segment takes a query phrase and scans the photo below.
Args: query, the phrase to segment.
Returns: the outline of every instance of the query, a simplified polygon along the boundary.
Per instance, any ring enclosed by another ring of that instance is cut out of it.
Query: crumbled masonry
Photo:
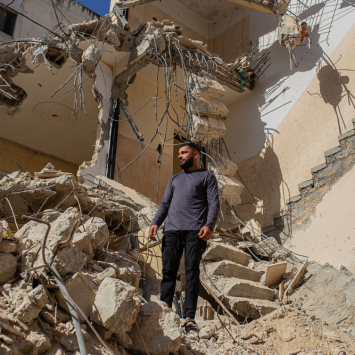
[[[148,228],[157,208],[153,202],[134,191],[117,183],[113,187],[105,177],[96,177],[94,186],[89,187],[76,181],[72,174],[57,171],[50,164],[33,177],[28,173],[15,172],[0,181],[0,354],[12,355],[33,354],[78,354],[80,350],[76,334],[80,330],[87,354],[150,354],[154,355],[229,354],[338,354],[342,351],[350,355],[355,349],[352,321],[355,316],[355,309],[346,305],[341,294],[320,304],[318,293],[309,293],[327,275],[331,275],[328,290],[318,286],[323,295],[340,288],[333,283],[346,283],[341,292],[348,297],[355,286],[354,276],[347,271],[311,264],[308,271],[316,276],[304,275],[306,283],[289,296],[280,297],[281,284],[267,287],[263,284],[264,272],[271,263],[286,261],[288,265],[282,286],[287,287],[303,263],[288,252],[278,247],[273,240],[259,242],[248,237],[248,244],[263,261],[255,263],[239,233],[217,227],[203,257],[201,278],[211,291],[207,298],[199,297],[196,318],[201,330],[199,334],[185,335],[181,329],[179,316],[164,303],[158,300],[160,294],[147,298],[145,288],[149,265],[145,254],[137,250],[137,232]],[[231,311],[237,324],[227,315],[223,315],[212,296],[217,297],[225,309]],[[57,270],[65,285],[65,292],[55,282],[53,270]],[[69,312],[74,307],[78,313],[78,329]],[[223,164],[224,172],[233,168]]]

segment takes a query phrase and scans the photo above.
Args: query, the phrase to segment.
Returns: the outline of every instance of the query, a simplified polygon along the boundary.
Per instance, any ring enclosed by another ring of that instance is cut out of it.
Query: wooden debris
[[[282,262],[280,263],[279,263],[267,266],[265,276],[265,286],[269,286],[268,287],[279,284],[283,279],[283,275],[285,274],[287,266],[287,262]]]
[[[286,290],[286,295],[291,295],[294,289],[298,287],[304,275],[305,275],[308,264],[308,260],[306,260],[293,279]]]

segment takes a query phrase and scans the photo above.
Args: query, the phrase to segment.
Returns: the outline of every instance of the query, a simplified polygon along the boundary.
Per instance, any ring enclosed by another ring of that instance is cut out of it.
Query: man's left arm
[[[208,211],[207,220],[205,225],[200,231],[199,235],[201,239],[206,240],[210,239],[216,223],[220,206],[219,199],[218,189],[218,185],[216,177],[212,173],[207,180],[207,190],[206,188],[208,207]]]

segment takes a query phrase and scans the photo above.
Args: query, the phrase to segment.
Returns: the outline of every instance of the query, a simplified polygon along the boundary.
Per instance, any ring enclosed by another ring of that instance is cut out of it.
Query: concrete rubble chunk
[[[198,76],[195,74],[191,74],[189,81],[190,90],[192,95],[205,94],[206,94],[213,97],[221,99],[225,96],[226,92],[222,85],[217,82],[217,81],[207,77],[202,77]]]
[[[211,244],[203,255],[203,260],[229,260],[238,264],[242,265],[247,266],[251,257],[250,255],[244,252],[239,249],[227,244],[223,243],[216,243],[212,242]]]
[[[141,302],[138,295],[138,290],[134,287],[120,280],[111,278],[106,278],[101,284],[98,291],[91,311],[90,318],[92,321],[102,326],[106,329],[114,333],[128,332],[135,321],[140,308]]]
[[[91,233],[87,232],[83,232],[81,233],[75,233],[72,242],[74,248],[85,253],[89,256],[93,256],[92,240],[91,242],[92,237]]]
[[[225,278],[223,277],[214,282],[216,288],[224,295],[222,296],[242,297],[256,299],[260,299],[272,301],[274,298],[274,292],[269,288],[259,283],[252,281],[246,280],[242,280],[235,278]]]
[[[275,252],[277,252],[280,247],[280,246],[274,237],[269,237],[269,238],[262,241],[252,247],[252,251],[258,255],[261,256],[268,257],[272,256]]]
[[[250,267],[243,266],[237,263],[226,260],[206,264],[205,267],[207,273],[210,277],[213,275],[215,276],[222,275],[226,277],[233,277],[246,280],[250,280],[256,282],[260,282],[261,277],[263,273],[249,268]]]
[[[234,162],[227,158],[222,156],[221,156],[214,158],[214,162],[210,162],[209,165],[208,169],[216,175],[219,174],[226,175],[234,177],[236,174],[238,169],[237,164],[234,163]],[[216,164],[213,163],[215,162]]]
[[[117,260],[116,265],[120,268],[117,272],[117,278],[125,282],[130,284],[135,287],[138,288],[142,272],[141,268],[136,264],[122,259],[118,261]]]
[[[26,296],[24,300],[15,311],[15,315],[22,321],[28,323],[37,317],[43,308],[48,302],[48,298],[47,293],[43,285],[39,285],[30,292]]]
[[[11,280],[16,276],[17,266],[17,261],[15,257],[12,254],[0,253],[0,284],[3,284]]]
[[[2,253],[6,253],[10,254],[11,253],[15,253],[16,251],[16,243],[15,243],[12,241],[6,240],[2,240],[0,243],[0,252]]]
[[[86,275],[81,272],[78,272],[67,280],[65,283],[66,288],[68,292],[71,297],[77,304],[81,309],[86,317],[88,318],[95,300],[95,298],[98,288],[92,281],[92,278]],[[56,292],[56,297],[60,306],[67,311],[69,311],[65,300],[63,295],[60,290]],[[84,322],[83,317],[79,314],[80,321]]]
[[[191,110],[194,115],[199,115],[205,117],[212,117],[221,119],[225,119],[228,115],[229,111],[225,104],[219,99],[209,95],[205,94],[198,94],[192,99],[191,106]]]
[[[103,240],[109,237],[109,232],[108,227],[104,220],[102,218],[98,217],[92,217],[84,223],[85,231],[86,232],[91,233],[92,237],[91,236],[91,241],[93,249],[96,249]],[[78,232],[84,232],[83,226],[78,229]]]
[[[203,339],[210,339],[215,333],[215,328],[212,324],[212,326],[206,326],[201,329],[199,333],[199,337]]]
[[[40,355],[45,353],[46,352],[51,348],[51,341],[49,335],[45,335],[40,327],[37,323],[38,322],[34,322],[30,329],[30,332],[26,339],[27,340],[33,344],[33,347],[32,354],[36,354]]]
[[[93,44],[92,44],[83,52],[82,56],[82,60],[84,71],[88,74],[94,71],[97,64],[101,56],[101,51]]]
[[[222,137],[226,134],[226,128],[223,121],[219,119],[211,117],[205,117],[196,115],[192,115],[192,122],[191,133],[192,131],[191,140],[194,142],[199,142],[202,144],[207,144],[213,139],[218,139]]]
[[[226,201],[232,206],[237,205],[241,203],[241,195],[244,190],[244,185],[236,178],[235,177],[217,174],[216,176],[218,183],[219,195],[220,199]]]
[[[144,341],[151,355],[162,355],[171,353],[175,353],[180,349],[181,340],[180,319],[162,300],[157,302],[149,302],[143,305],[137,318],[137,322]],[[132,350],[142,353],[146,353],[145,347],[136,328],[136,325],[133,325],[132,330],[129,334],[132,341]]]
[[[225,306],[232,311],[233,311],[242,317],[248,317],[246,318],[256,319],[268,314],[279,308],[279,305],[276,303],[268,300],[260,299],[254,299],[242,297],[234,297],[228,296],[223,298],[222,302]]]

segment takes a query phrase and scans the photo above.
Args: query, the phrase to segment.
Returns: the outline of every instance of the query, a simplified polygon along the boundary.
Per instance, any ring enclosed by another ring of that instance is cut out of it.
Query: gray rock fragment
[[[151,355],[160,355],[178,352],[181,342],[180,318],[162,301],[157,302],[151,302],[147,303],[142,306],[140,314],[137,319],[137,323],[148,350]],[[137,352],[146,353],[145,347],[137,330],[137,325],[134,325],[131,332],[129,334],[132,340],[132,349]]]
[[[111,278],[106,278],[101,284],[97,293],[94,304],[91,311],[90,318],[92,321],[102,326],[113,333],[119,333],[128,332],[135,321],[140,308],[141,302],[136,288],[120,280]]]

